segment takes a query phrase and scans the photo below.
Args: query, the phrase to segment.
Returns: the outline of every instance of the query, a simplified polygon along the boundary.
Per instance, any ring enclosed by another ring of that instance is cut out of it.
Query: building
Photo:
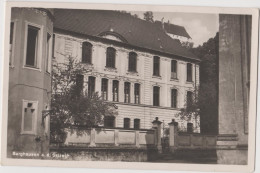
[[[10,28],[10,36],[9,87],[8,114],[8,130],[7,149],[8,157],[15,156],[15,152],[32,152],[36,153],[48,152],[49,136],[49,117],[44,113],[50,109],[51,89],[51,57],[52,47],[53,25],[53,11],[45,9],[21,8],[12,8]]]
[[[94,92],[98,92],[105,100],[113,102],[118,106],[118,116],[105,121],[106,126],[130,128],[140,128],[144,129],[151,128],[151,122],[157,117],[162,121],[165,127],[174,119],[178,122],[184,131],[187,127],[187,122],[180,119],[176,115],[181,109],[186,106],[186,100],[189,104],[195,96],[195,91],[199,84],[199,58],[195,56],[182,46],[180,42],[170,37],[161,26],[159,28],[155,23],[148,22],[132,16],[130,14],[117,11],[83,10],[59,9],[55,9],[54,35],[55,39],[54,44],[54,60],[58,62],[63,62],[66,56],[71,56],[76,58],[92,71],[86,74],[82,80],[87,81],[85,88],[89,93]],[[199,132],[199,127],[193,118],[194,131]]]

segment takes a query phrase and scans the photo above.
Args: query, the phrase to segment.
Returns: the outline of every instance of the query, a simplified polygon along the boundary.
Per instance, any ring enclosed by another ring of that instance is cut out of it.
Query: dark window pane
[[[130,83],[129,82],[125,82],[124,91],[125,100],[123,101],[126,103],[130,103]]]
[[[187,81],[191,81],[190,82],[192,81],[192,64],[191,63],[187,63]]]
[[[45,68],[47,72],[50,72],[50,64],[49,64],[51,60],[50,59],[50,42],[51,36],[48,32],[47,34],[47,38],[46,53],[46,67]]]
[[[159,106],[159,105],[160,99],[159,101],[160,93],[160,88],[156,86],[154,86],[153,89],[153,105],[155,106]]]
[[[140,84],[138,84],[136,83],[134,87],[134,92],[135,100],[135,104],[139,104],[140,102]]]
[[[137,54],[134,52],[130,52],[129,55],[129,71],[131,71],[136,72],[137,70],[136,71],[137,61]]]
[[[176,89],[172,89],[171,92],[171,107],[176,108],[177,106],[177,90]]]
[[[13,44],[13,40],[14,26],[14,22],[11,22],[10,27],[10,37],[9,44]]]
[[[104,126],[107,128],[111,128],[115,127],[115,117],[113,116],[105,116],[104,119]]]
[[[36,67],[37,50],[38,46],[37,43],[38,45],[38,36],[39,28],[34,27],[32,26],[28,26],[27,44],[27,46],[26,61],[26,65]]]
[[[93,47],[91,43],[87,42],[83,42],[82,47],[82,63],[86,63],[91,64],[92,62],[92,47]]]
[[[108,86],[108,79],[103,78],[102,80],[101,89],[101,95],[103,100],[107,100],[107,96]]]
[[[114,79],[112,89],[113,97],[113,101],[119,102],[118,101],[118,97],[119,87],[119,83],[116,79],[115,81]]]
[[[160,57],[156,56],[154,56],[153,61],[153,75],[156,76],[160,76]]]
[[[126,129],[130,128],[130,119],[128,118],[124,118],[124,128],[128,128]]]
[[[115,60],[116,50],[114,48],[110,47],[108,48],[107,48],[106,63],[106,67],[116,68],[115,67]]]
[[[187,123],[187,132],[189,133],[193,133],[193,123]]]
[[[134,129],[140,129],[140,119],[134,119]]]
[[[193,103],[193,93],[190,91],[188,91],[187,94],[187,108],[190,108]]]
[[[95,77],[89,76],[88,83],[88,95],[91,96],[95,93]]]
[[[80,94],[83,90],[84,76],[79,74],[77,74],[76,77],[76,91],[77,95],[81,95]]]
[[[176,60],[172,60],[171,63],[171,78],[173,79],[177,79],[177,61]]]

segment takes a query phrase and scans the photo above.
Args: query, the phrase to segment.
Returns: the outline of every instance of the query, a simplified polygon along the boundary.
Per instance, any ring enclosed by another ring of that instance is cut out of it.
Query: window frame
[[[186,96],[186,107],[189,108],[190,108],[190,107],[193,103],[193,99],[194,95],[192,94],[195,94],[191,91],[187,91]],[[191,94],[190,97],[191,100],[189,100],[189,94]]]
[[[129,52],[128,57],[128,71],[131,72],[135,72],[136,74],[137,70],[137,53],[132,51],[133,52]],[[132,65],[131,61],[133,61],[134,59],[134,68]]]
[[[160,86],[153,86],[153,106],[161,106],[160,105]],[[158,105],[155,103],[155,88],[158,88]]]
[[[112,83],[112,98],[113,96],[112,100],[115,102],[118,102],[119,100],[119,81],[117,80],[113,80]],[[117,99],[115,99],[115,94],[114,90],[115,86],[114,88],[114,82],[117,82]]]
[[[137,118],[135,118],[134,121],[134,129],[138,130],[139,129],[140,129],[141,124],[141,120]],[[138,121],[138,127],[136,129],[136,123],[137,125],[136,121]]]
[[[187,63],[186,68],[187,71],[186,72],[187,79],[185,80],[188,82],[193,82],[193,67],[192,63]],[[190,71],[189,69],[190,66]]]
[[[36,134],[37,126],[38,109],[38,101],[27,100],[23,99],[22,102],[22,113],[21,128],[21,134],[25,134],[34,135]],[[24,105],[27,104],[27,106],[29,102],[30,103],[36,104],[34,119],[32,123],[32,130],[30,131],[25,131],[24,128],[24,109],[25,109]]]
[[[176,88],[172,88],[171,91],[171,107],[173,108],[177,108],[178,107],[177,103],[178,105],[178,90]],[[174,93],[172,92],[175,92],[175,96],[174,98]]]
[[[85,64],[89,64],[92,65],[93,61],[92,63],[93,57],[92,59],[93,55],[93,44],[89,43],[91,42],[85,41],[83,42],[82,43],[82,52],[81,59],[81,63]],[[89,48],[89,54],[90,52],[89,59],[89,60],[90,62],[87,61],[88,59],[89,58],[85,58],[86,61],[84,62],[83,61],[83,57],[84,59],[83,55],[84,54],[83,50],[85,43],[86,45],[86,47]]]
[[[101,98],[104,100],[108,100],[108,86],[109,80],[106,78],[101,78]],[[104,86],[103,85],[103,81],[106,81],[106,85],[105,89],[106,93],[105,94],[107,96],[104,97],[104,91],[103,90]]]
[[[129,118],[123,118],[123,128],[126,129],[130,129],[131,125],[131,119]]]
[[[158,56],[153,56],[153,76],[161,77],[160,74],[160,63],[161,65],[160,61],[162,59]],[[155,70],[156,68],[156,64],[159,64],[158,65],[158,73],[157,75]],[[155,60],[158,59],[158,62],[156,63]]]
[[[124,82],[124,103],[131,103],[131,83],[129,82]],[[128,86],[129,91],[128,96],[128,101],[126,98],[126,93],[127,95],[126,91],[127,87],[126,89],[126,84],[129,84],[129,88]]]
[[[141,84],[137,83],[135,83],[134,86],[134,103],[136,104],[140,104],[140,97],[141,93],[140,95],[141,90],[140,92],[141,86]],[[137,85],[138,87],[138,95],[135,93],[137,93],[136,88]],[[138,99],[137,101],[137,96],[139,96]]]
[[[171,79],[178,79],[178,61],[176,60],[171,60]],[[176,66],[173,65],[174,63],[175,65]]]
[[[115,70],[116,66],[116,49],[112,47],[107,47],[106,52],[106,68],[114,68]],[[113,57],[109,57],[109,50],[113,50],[114,56]],[[109,64],[109,60],[108,62],[109,58],[112,58],[111,61],[113,63]]]
[[[115,128],[116,122],[115,123],[116,119],[115,116],[105,116],[104,119],[104,127],[107,128]],[[110,123],[112,122],[114,124],[112,126],[108,125]]]
[[[95,94],[96,88],[96,77],[94,76],[88,76],[88,96],[93,96],[94,92]],[[90,81],[91,78],[95,79],[94,80],[93,89],[92,93],[90,90],[90,84],[91,86]],[[90,92],[91,92],[91,93],[90,94]]]
[[[43,25],[39,25],[31,22],[25,21],[25,27],[24,44],[24,57],[23,68],[28,69],[39,71],[41,72],[42,54],[43,35]],[[27,50],[28,32],[29,26],[35,27],[39,29],[38,34],[37,46],[36,65],[35,67],[26,65],[27,56],[26,58]]]

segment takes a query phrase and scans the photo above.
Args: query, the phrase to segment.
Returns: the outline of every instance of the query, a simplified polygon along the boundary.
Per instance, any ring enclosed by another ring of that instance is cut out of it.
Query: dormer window
[[[106,67],[113,68],[115,68],[115,62],[116,50],[114,48],[110,47],[107,48],[106,57]]]
[[[92,49],[93,45],[91,43],[87,42],[83,42],[82,47],[82,63],[92,64]]]
[[[133,72],[137,72],[137,54],[134,52],[130,52],[129,55],[129,60],[128,71]]]

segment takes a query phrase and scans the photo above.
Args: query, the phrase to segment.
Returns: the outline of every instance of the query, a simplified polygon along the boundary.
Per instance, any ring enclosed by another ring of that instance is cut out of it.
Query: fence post
[[[158,117],[156,117],[156,119],[152,122],[154,130],[155,129],[156,129],[155,132],[156,145],[159,153],[163,152],[162,151],[161,140],[161,124],[162,122],[158,120]]]
[[[175,150],[177,146],[177,142],[178,128],[178,122],[175,122],[175,121],[173,118],[171,123],[169,123],[169,129],[170,127],[169,134],[169,145],[171,152],[174,152],[174,148]]]
[[[91,128],[90,137],[90,146],[92,147],[96,146],[95,141],[95,130],[96,132],[95,128]]]
[[[117,129],[115,129],[115,146],[119,146],[118,142],[119,138],[118,140],[119,137],[118,132],[119,134],[119,130]]]
[[[138,147],[139,149],[140,145],[139,134],[139,131],[137,130],[135,131],[135,135],[136,147]]]

